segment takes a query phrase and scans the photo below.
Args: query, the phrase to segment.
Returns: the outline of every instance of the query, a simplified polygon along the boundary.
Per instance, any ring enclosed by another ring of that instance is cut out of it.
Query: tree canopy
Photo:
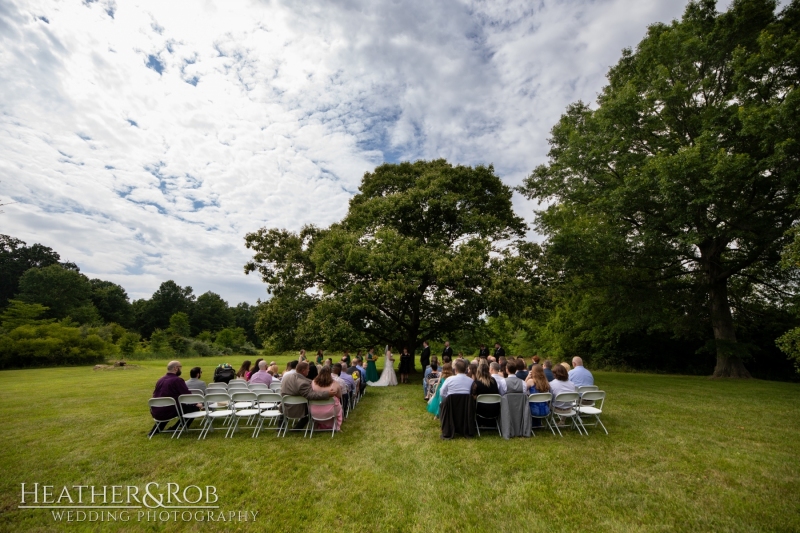
[[[0,307],[4,307],[8,302],[19,290],[19,280],[26,271],[35,267],[41,268],[59,263],[60,255],[50,248],[37,243],[28,247],[25,242],[7,235],[0,235]]]
[[[781,300],[793,291],[792,273],[777,269],[779,253],[787,241],[786,232],[798,221],[800,184],[798,62],[800,55],[800,5],[795,0],[778,15],[774,0],[735,0],[727,12],[717,14],[713,0],[690,2],[682,19],[671,24],[653,24],[635,51],[629,49],[607,75],[609,80],[594,108],[580,102],[571,106],[552,131],[549,163],[538,167],[520,189],[530,198],[551,203],[538,217],[538,228],[548,239],[547,251],[556,273],[571,283],[575,294],[592,289],[601,299],[593,322],[602,324],[602,308],[622,311],[605,319],[623,331],[630,325],[677,330],[689,320],[698,320],[697,306],[706,307],[717,357],[715,376],[749,376],[742,362],[745,352],[736,339],[735,318],[748,300]]]

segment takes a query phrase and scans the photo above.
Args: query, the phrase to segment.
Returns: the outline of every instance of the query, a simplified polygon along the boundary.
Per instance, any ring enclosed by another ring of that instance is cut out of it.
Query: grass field
[[[437,422],[426,413],[419,382],[387,389],[371,389],[335,438],[320,434],[311,441],[298,432],[280,440],[267,430],[255,441],[246,431],[224,440],[222,431],[212,432],[206,440],[145,437],[152,424],[146,404],[156,380],[164,373],[165,361],[142,361],[137,369],[98,371],[85,367],[0,372],[0,447],[1,530],[6,531],[492,531],[800,531],[800,385],[760,381],[716,381],[695,377],[596,372],[596,383],[608,393],[604,420],[611,434],[591,430],[588,437],[566,432],[563,439],[540,431],[535,438],[505,441],[495,435],[469,440],[440,441]],[[221,510],[258,512],[255,522],[138,521],[135,511],[128,522],[56,523],[48,510],[19,508],[21,483],[52,485],[144,485],[149,482],[215,486]],[[194,365],[204,366],[208,378],[217,358],[182,360],[185,373]]]

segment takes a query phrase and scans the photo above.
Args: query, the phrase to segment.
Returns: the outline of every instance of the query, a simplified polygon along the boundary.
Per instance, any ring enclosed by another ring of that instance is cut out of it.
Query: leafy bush
[[[132,356],[135,352],[138,347],[139,347],[140,335],[137,333],[128,332],[123,334],[119,339],[118,345],[119,349],[123,356],[128,357]]]
[[[19,326],[0,338],[0,368],[61,365],[70,364],[92,364],[104,361],[109,356],[117,353],[117,347],[112,343],[103,339],[98,333],[98,328],[90,328],[86,330],[63,323],[39,323]]]

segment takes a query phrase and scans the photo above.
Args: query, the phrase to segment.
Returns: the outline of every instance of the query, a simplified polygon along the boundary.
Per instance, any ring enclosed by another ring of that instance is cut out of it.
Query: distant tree
[[[189,337],[191,333],[191,329],[188,314],[181,312],[179,312],[174,314],[170,317],[168,333],[182,337]]]
[[[205,330],[209,331],[213,333],[225,328],[234,324],[234,317],[226,301],[221,298],[218,294],[208,291],[198,297],[193,307],[190,318],[192,333],[195,336]]]
[[[91,289],[91,299],[94,305],[97,309],[103,321],[109,323],[117,323],[124,327],[129,328],[133,326],[133,310],[127,294],[124,288],[112,282],[98,279],[90,279]]]
[[[129,332],[123,334],[119,340],[118,344],[121,354],[126,357],[131,357],[135,352],[139,345],[140,337],[139,333]]]
[[[91,301],[91,286],[87,277],[74,270],[65,269],[60,265],[52,265],[42,268],[32,268],[24,273],[19,282],[20,288],[19,299],[28,303],[38,303],[48,307],[46,318],[64,319],[68,316],[80,323],[94,323],[99,320],[99,316]]]
[[[259,336],[256,332],[257,306],[253,306],[245,302],[241,302],[231,309],[235,326],[244,329],[248,341],[255,346],[260,348],[262,344]]]
[[[244,345],[246,341],[244,330],[241,328],[226,328],[217,333],[215,340],[215,344],[224,347],[234,349],[238,348]]]
[[[10,331],[20,326],[34,324],[42,322],[40,318],[47,312],[48,308],[38,303],[29,304],[19,300],[12,300],[8,301],[8,305],[0,314],[0,324],[5,331]]]
[[[149,349],[151,353],[159,355],[169,355],[173,353],[173,351],[169,343],[169,336],[166,331],[160,329],[156,329],[150,334]]]
[[[259,271],[274,298],[260,308],[260,334],[274,337],[294,328],[306,341],[312,336],[318,343],[337,348],[361,340],[407,348],[413,352],[423,340],[437,338],[479,323],[481,316],[529,294],[528,285],[508,269],[519,250],[513,243],[524,235],[525,224],[513,213],[510,188],[504,185],[491,166],[465,167],[439,160],[383,165],[364,175],[358,194],[352,198],[346,218],[325,230],[307,226],[299,233],[264,228],[246,236],[246,246],[256,251],[253,260],[245,266],[246,272]],[[496,291],[499,286],[514,290]]]
[[[714,0],[690,1],[680,22],[652,25],[635,51],[624,50],[622,59],[611,69],[595,110],[582,103],[572,104],[552,131],[549,163],[538,167],[521,188],[528,197],[550,205],[537,216],[539,231],[547,237],[548,253],[558,265],[559,279],[581,284],[574,292],[602,291],[605,303],[596,307],[601,311],[618,306],[623,313],[611,317],[611,327],[626,329],[625,320],[637,328],[671,328],[664,321],[664,308],[676,321],[682,315],[697,323],[703,318],[691,304],[694,300],[705,307],[717,360],[714,377],[750,377],[742,361],[748,350],[737,340],[732,302],[746,294],[777,301],[791,292],[786,278],[777,271],[778,254],[786,242],[786,231],[800,220],[800,208],[795,202],[800,191],[800,88],[798,84],[800,41],[800,3],[793,1],[777,16],[773,0],[734,0],[727,12],[717,14]]]
[[[144,338],[150,337],[155,329],[167,330],[170,318],[175,313],[181,312],[191,315],[193,306],[195,302],[192,287],[182,287],[170,280],[162,283],[158,289],[149,300],[137,300],[133,305],[136,324],[136,328]]]
[[[8,300],[18,293],[19,289],[18,281],[26,271],[35,267],[39,268],[59,264],[60,255],[48,247],[38,244],[28,247],[25,242],[6,235],[0,235],[0,307],[7,305]]]

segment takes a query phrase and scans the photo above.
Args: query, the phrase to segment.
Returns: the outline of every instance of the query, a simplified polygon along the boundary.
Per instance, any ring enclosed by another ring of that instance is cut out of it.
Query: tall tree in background
[[[232,325],[234,320],[230,309],[227,302],[221,298],[218,294],[208,291],[198,297],[195,303],[192,307],[192,312],[190,316],[192,335],[196,335],[203,331],[207,331],[214,333]]]
[[[91,299],[103,320],[108,323],[114,322],[128,328],[133,327],[133,310],[127,294],[124,288],[112,282],[98,279],[90,279],[91,291]]]
[[[727,12],[717,14],[714,0],[690,2],[681,21],[653,25],[635,51],[625,50],[619,63],[611,69],[595,110],[580,102],[571,106],[552,131],[550,162],[536,169],[521,189],[530,198],[553,203],[538,218],[538,227],[548,238],[549,253],[560,258],[563,275],[609,286],[627,284],[641,294],[673,286],[706,303],[717,354],[715,377],[748,377],[736,337],[731,289],[739,285],[762,297],[779,298],[787,294],[788,285],[777,269],[779,251],[786,243],[786,231],[798,221],[797,195],[800,190],[800,95],[798,91],[800,51],[800,4],[794,0],[777,16],[774,0],[735,0]]]
[[[24,273],[31,268],[36,267],[40,268],[59,263],[60,255],[50,248],[39,244],[27,246],[25,242],[7,235],[0,235],[0,308],[5,307],[10,299],[19,291],[19,280]]]
[[[32,268],[24,273],[19,282],[20,290],[17,298],[27,303],[37,303],[48,307],[45,318],[63,319],[68,317],[80,323],[95,323],[100,321],[100,317],[91,300],[92,289],[88,278],[78,271],[56,264],[41,268]]]
[[[260,339],[255,330],[257,306],[253,306],[245,302],[243,302],[230,309],[233,316],[235,326],[244,329],[247,341],[259,348],[263,347]]]
[[[246,236],[246,246],[255,252],[253,260],[244,267],[246,272],[258,271],[274,297],[259,308],[259,334],[308,345],[313,342],[331,348],[366,342],[386,343],[414,351],[424,338],[437,338],[474,325],[483,314],[529,295],[527,274],[521,275],[522,256],[514,243],[524,235],[525,225],[513,212],[511,201],[512,192],[495,174],[492,167],[453,166],[444,160],[382,165],[366,174],[344,220],[324,230],[308,226],[298,233],[265,228]],[[294,333],[294,339],[287,338],[288,331]]]
[[[181,312],[191,315],[195,299],[191,286],[181,287],[171,279],[162,283],[158,289],[149,300],[137,300],[133,305],[137,329],[143,337],[149,338],[155,329],[166,330],[170,324],[170,318],[173,314]]]

